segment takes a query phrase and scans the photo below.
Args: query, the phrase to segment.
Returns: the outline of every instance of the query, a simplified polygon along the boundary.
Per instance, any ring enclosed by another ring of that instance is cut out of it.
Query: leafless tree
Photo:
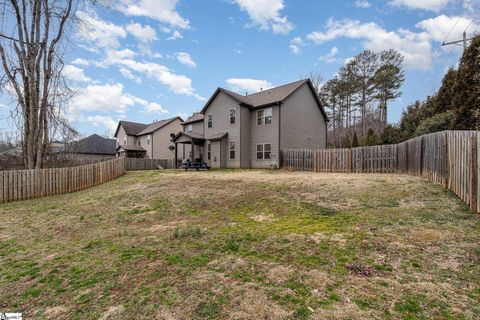
[[[71,96],[71,92],[62,76],[63,58],[71,29],[76,23],[75,10],[81,0],[0,0],[0,63],[3,71],[0,75],[0,89],[13,97],[16,103],[16,107],[12,115],[21,131],[24,166],[28,168],[41,168],[45,158],[50,141],[55,134],[70,128],[67,120],[63,115],[63,107]]]

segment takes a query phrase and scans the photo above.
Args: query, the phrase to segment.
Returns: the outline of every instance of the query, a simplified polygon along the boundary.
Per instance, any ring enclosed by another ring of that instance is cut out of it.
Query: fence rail
[[[167,168],[173,168],[173,160],[171,159],[157,159],[137,158],[126,158],[126,170],[128,171],[147,170],[154,170],[160,168],[158,167]]]
[[[18,200],[30,199],[39,197],[57,195],[76,191],[100,184],[116,178],[125,173],[125,158],[122,157],[114,159],[86,165],[72,167],[25,170],[16,170],[0,171],[0,203],[8,202]]]
[[[292,170],[323,172],[370,173],[401,173],[422,177],[441,184],[453,192],[463,201],[467,203],[473,212],[480,212],[480,187],[478,181],[480,170],[480,131],[445,131],[425,135],[403,142],[399,144],[345,149],[286,149],[281,152],[282,168]]]

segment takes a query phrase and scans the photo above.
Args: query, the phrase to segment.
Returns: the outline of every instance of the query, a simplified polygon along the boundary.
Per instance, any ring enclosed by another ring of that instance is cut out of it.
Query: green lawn
[[[103,185],[72,194],[0,205],[0,312],[23,311],[25,319],[275,319],[480,319],[480,220],[455,196],[438,185],[412,177],[399,175],[325,174],[293,173],[278,171],[214,171],[208,172],[135,172]]]

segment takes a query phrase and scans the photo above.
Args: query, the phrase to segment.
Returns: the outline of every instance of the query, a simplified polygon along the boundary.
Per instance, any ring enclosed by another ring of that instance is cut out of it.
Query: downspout
[[[281,168],[282,159],[281,158],[281,106],[282,102],[281,101],[278,103],[279,111],[279,116],[278,133],[278,167]]]
[[[151,158],[154,159],[153,150],[153,139],[154,133],[151,134],[151,140],[150,138],[151,142]]]

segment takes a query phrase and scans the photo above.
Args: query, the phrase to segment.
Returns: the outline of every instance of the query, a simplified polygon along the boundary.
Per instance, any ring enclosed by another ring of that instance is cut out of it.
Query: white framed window
[[[272,120],[272,108],[264,108],[266,109],[261,109],[257,111],[257,125],[262,125],[271,124]]]
[[[236,147],[235,142],[230,141],[230,147],[229,151],[230,149],[229,156],[230,154],[230,159],[235,159],[235,153]]]
[[[235,109],[231,109],[230,112],[230,124],[235,124],[236,120],[236,111]]]
[[[148,135],[147,138],[147,145],[150,145],[150,135]]]
[[[141,146],[141,140],[139,138],[138,142],[138,146]]]
[[[124,139],[123,144],[126,145],[127,143],[127,139],[125,136]]]
[[[213,126],[213,115],[208,115],[207,118],[207,126],[208,128],[212,128]]]
[[[257,144],[256,148],[257,150],[257,159],[260,160],[271,159],[271,144]]]
[[[211,160],[211,144],[209,141],[207,144],[207,159],[210,160]]]
[[[187,132],[192,132],[193,128],[193,125],[192,124],[188,124],[187,127]]]

